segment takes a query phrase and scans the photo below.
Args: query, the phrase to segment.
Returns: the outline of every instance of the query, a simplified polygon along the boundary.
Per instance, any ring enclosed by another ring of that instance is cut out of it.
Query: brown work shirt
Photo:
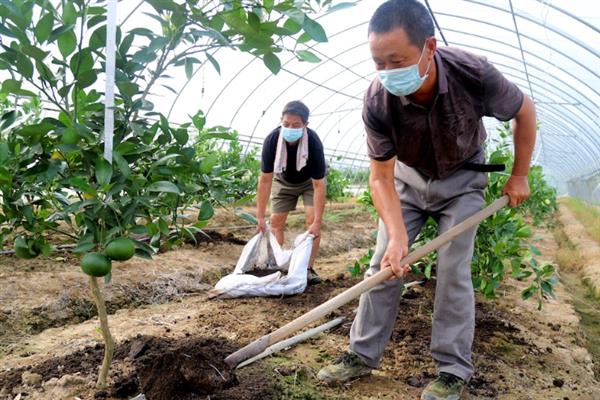
[[[437,93],[432,104],[426,107],[413,103],[406,97],[393,95],[385,89],[377,78],[372,82],[365,95],[363,109],[363,119],[366,127],[369,158],[381,161],[397,156],[398,160],[431,178],[443,179],[458,169],[475,153],[482,147],[486,137],[482,116],[490,116],[505,121],[512,119],[521,107],[524,95],[516,85],[510,82],[486,59],[456,48],[445,47],[437,49],[434,58],[437,69]]]

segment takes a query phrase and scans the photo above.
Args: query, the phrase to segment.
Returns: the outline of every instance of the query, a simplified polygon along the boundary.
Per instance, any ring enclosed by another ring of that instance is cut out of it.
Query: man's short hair
[[[426,39],[435,35],[433,20],[427,8],[421,3],[416,0],[388,0],[377,8],[369,23],[368,33],[386,33],[398,28],[402,28],[406,33],[411,43],[415,46],[422,48],[425,44]]]
[[[299,116],[305,124],[308,120],[310,112],[307,106],[303,102],[299,101],[292,101],[287,103],[284,108],[282,112],[282,117],[286,114],[290,114]]]

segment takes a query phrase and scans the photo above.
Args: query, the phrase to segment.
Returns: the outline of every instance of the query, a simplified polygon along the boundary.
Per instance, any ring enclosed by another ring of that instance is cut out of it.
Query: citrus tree
[[[170,73],[192,77],[195,70],[207,64],[218,71],[220,67],[214,51],[220,48],[234,48],[260,58],[274,74],[281,69],[280,55],[289,51],[301,60],[315,62],[320,61],[304,44],[313,41],[327,41],[325,31],[310,15],[317,12],[334,10],[330,0],[234,0],[225,2],[197,0],[146,0],[152,11],[147,14],[161,26],[158,31],[139,26],[126,32],[116,27],[116,97],[114,109],[114,149],[112,160],[104,160],[104,110],[103,75],[106,58],[106,11],[102,2],[88,0],[60,1],[13,0],[0,2],[0,69],[3,77],[0,94],[10,98],[15,107],[0,115],[0,184],[2,192],[1,239],[12,238],[16,254],[27,259],[52,250],[47,238],[50,232],[62,235],[75,242],[75,252],[82,255],[81,267],[88,275],[97,306],[106,347],[105,357],[98,379],[98,386],[105,386],[113,347],[104,305],[96,278],[102,276],[109,280],[113,261],[122,261],[132,256],[151,257],[163,240],[172,243],[182,236],[192,237],[206,225],[213,213],[212,205],[222,181],[214,156],[196,153],[193,142],[231,138],[229,130],[223,127],[207,127],[201,110],[182,125],[175,125],[155,109],[149,97],[156,85],[165,85]],[[199,209],[198,218],[193,224],[178,224],[178,210],[194,205]],[[37,117],[21,106],[23,99],[38,99],[47,111]]]

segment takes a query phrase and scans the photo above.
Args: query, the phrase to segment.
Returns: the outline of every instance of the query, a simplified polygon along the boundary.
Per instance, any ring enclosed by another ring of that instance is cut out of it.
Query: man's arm
[[[312,179],[314,194],[313,204],[314,208],[314,220],[309,228],[309,232],[310,232],[317,237],[320,236],[320,232],[325,205],[326,197],[326,184],[325,179]]]
[[[271,190],[273,175],[273,173],[269,173],[261,172],[259,178],[257,192],[257,220],[258,218],[257,232],[262,232],[266,229],[265,214],[268,201]]]
[[[516,207],[529,197],[530,193],[528,182],[528,175],[533,149],[534,151],[536,136],[536,120],[535,107],[532,101],[528,96],[524,96],[523,102],[515,117],[513,125],[514,159],[514,163],[511,175],[503,189],[503,193],[508,195],[510,199],[510,207]]]
[[[369,180],[373,201],[379,216],[385,224],[388,235],[388,242],[387,249],[381,263],[381,268],[391,267],[396,276],[401,276],[408,272],[409,266],[400,264],[401,259],[408,254],[408,237],[405,225],[403,219],[400,200],[396,191],[394,181],[394,173],[396,158],[385,161],[371,160],[371,170]]]

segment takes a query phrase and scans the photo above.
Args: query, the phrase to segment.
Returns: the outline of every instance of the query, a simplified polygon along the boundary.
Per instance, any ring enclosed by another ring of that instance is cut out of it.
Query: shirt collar
[[[448,92],[448,84],[447,79],[446,70],[443,64],[440,56],[438,52],[435,52],[434,57],[434,62],[436,63],[437,77],[438,94],[444,94]],[[410,104],[413,104],[409,99],[404,96],[399,96],[402,106],[406,106]]]

